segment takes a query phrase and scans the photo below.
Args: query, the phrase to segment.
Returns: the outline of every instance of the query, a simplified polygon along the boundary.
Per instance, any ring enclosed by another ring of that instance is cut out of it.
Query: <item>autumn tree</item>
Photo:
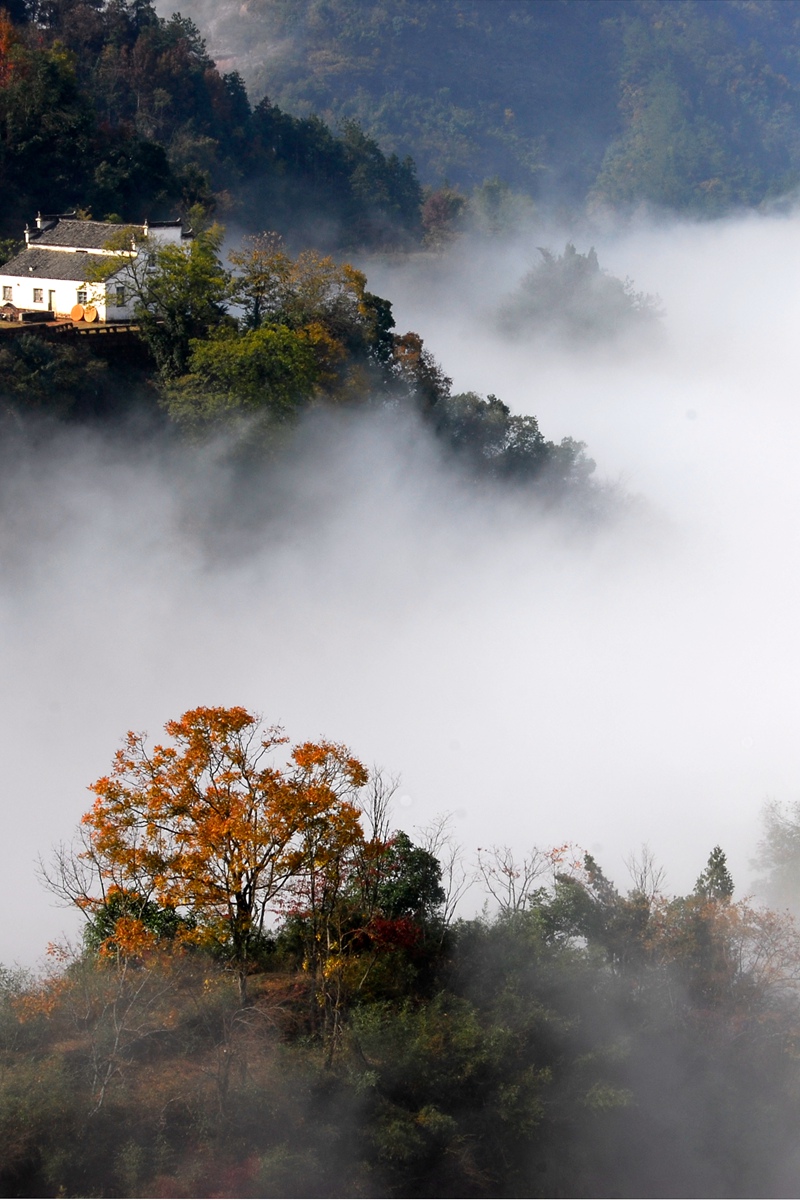
[[[186,938],[221,949],[236,964],[243,993],[249,961],[278,895],[292,878],[318,871],[324,842],[325,870],[332,870],[335,856],[362,836],[354,797],[367,780],[366,768],[343,746],[325,741],[294,747],[284,768],[274,765],[271,757],[288,741],[279,727],[260,729],[258,718],[240,707],[192,709],[164,726],[172,742],[149,749],[143,734],[129,732],[108,773],[93,784],[94,804],[82,819],[83,847],[75,855],[63,854],[51,882],[92,917],[121,894],[139,896],[143,914],[151,902],[184,918]],[[123,918],[130,924],[129,907],[122,905]]]
[[[421,220],[424,231],[425,245],[434,250],[442,249],[452,242],[456,236],[467,205],[467,198],[457,189],[445,183],[442,187],[427,192],[421,211]]]
[[[234,268],[234,298],[239,304],[245,329],[257,329],[264,325],[305,332],[310,335],[315,331],[323,385],[329,391],[341,390],[349,367],[359,360],[388,361],[391,356],[392,339],[389,332],[394,325],[390,303],[366,291],[366,275],[348,263],[341,263],[314,250],[304,250],[295,259],[288,253],[279,235],[266,232],[256,236],[244,238],[242,244],[228,256]]]

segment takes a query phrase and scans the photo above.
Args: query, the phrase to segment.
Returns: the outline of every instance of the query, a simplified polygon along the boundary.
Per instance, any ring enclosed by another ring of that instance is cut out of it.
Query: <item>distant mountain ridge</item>
[[[354,118],[385,152],[413,156],[423,183],[438,187],[444,180],[468,190],[495,176],[539,200],[620,207],[641,205],[709,214],[760,204],[795,188],[800,178],[800,5],[797,0],[471,0],[251,0],[243,6],[198,0],[187,9],[209,40],[210,51],[226,70],[239,70],[253,96],[269,95],[272,101],[298,117],[316,113],[333,126]]]

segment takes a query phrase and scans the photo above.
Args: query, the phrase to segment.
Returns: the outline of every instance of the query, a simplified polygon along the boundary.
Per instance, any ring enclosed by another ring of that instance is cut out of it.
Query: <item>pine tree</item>
[[[698,878],[694,891],[697,896],[710,900],[727,901],[731,899],[734,889],[734,883],[727,866],[726,856],[720,846],[715,846],[710,854],[706,867]]]

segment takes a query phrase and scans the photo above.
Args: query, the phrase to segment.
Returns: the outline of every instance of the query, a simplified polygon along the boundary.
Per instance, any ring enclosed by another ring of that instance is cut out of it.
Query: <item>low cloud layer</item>
[[[309,422],[289,463],[246,481],[230,471],[221,452],[195,453],[70,430],[18,434],[7,442],[0,488],[0,636],[3,645],[2,786],[6,826],[0,870],[5,913],[0,961],[31,961],[73,918],[57,911],[34,878],[34,859],[71,834],[89,801],[86,785],[106,770],[125,729],[147,730],[157,739],[164,721],[197,704],[245,704],[298,739],[325,734],[402,777],[396,820],[410,830],[448,809],[463,845],[580,842],[624,885],[623,858],[645,841],[666,864],[672,888],[690,888],[714,843],[723,844],[742,890],[764,798],[797,799],[800,768],[797,720],[800,685],[799,377],[800,220],[755,219],[594,237],[601,264],[661,297],[668,312],[659,344],[580,350],[504,341],[493,333],[491,314],[534,259],[536,242],[563,249],[564,235],[539,229],[521,248],[458,247],[446,263],[423,258],[400,266],[369,264],[371,289],[394,298],[399,327],[417,329],[460,388],[495,392],[516,411],[535,412],[547,437],[584,438],[601,473],[641,497],[624,519],[591,533],[518,501],[476,494],[442,463],[419,426],[389,413]]]

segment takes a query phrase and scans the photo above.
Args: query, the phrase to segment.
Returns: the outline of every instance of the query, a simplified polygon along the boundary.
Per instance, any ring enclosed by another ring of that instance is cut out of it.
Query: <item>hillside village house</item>
[[[25,249],[0,267],[0,310],[37,313],[52,314],[54,318],[108,322],[127,321],[133,317],[133,300],[128,264],[154,242],[180,244],[192,234],[184,230],[180,220],[127,226],[77,218],[75,213],[51,216],[37,215],[35,229],[25,228]],[[123,227],[132,234],[130,248],[109,250],[107,245],[119,236]],[[112,268],[119,261],[119,266],[100,283],[96,282],[98,266],[102,264]]]

